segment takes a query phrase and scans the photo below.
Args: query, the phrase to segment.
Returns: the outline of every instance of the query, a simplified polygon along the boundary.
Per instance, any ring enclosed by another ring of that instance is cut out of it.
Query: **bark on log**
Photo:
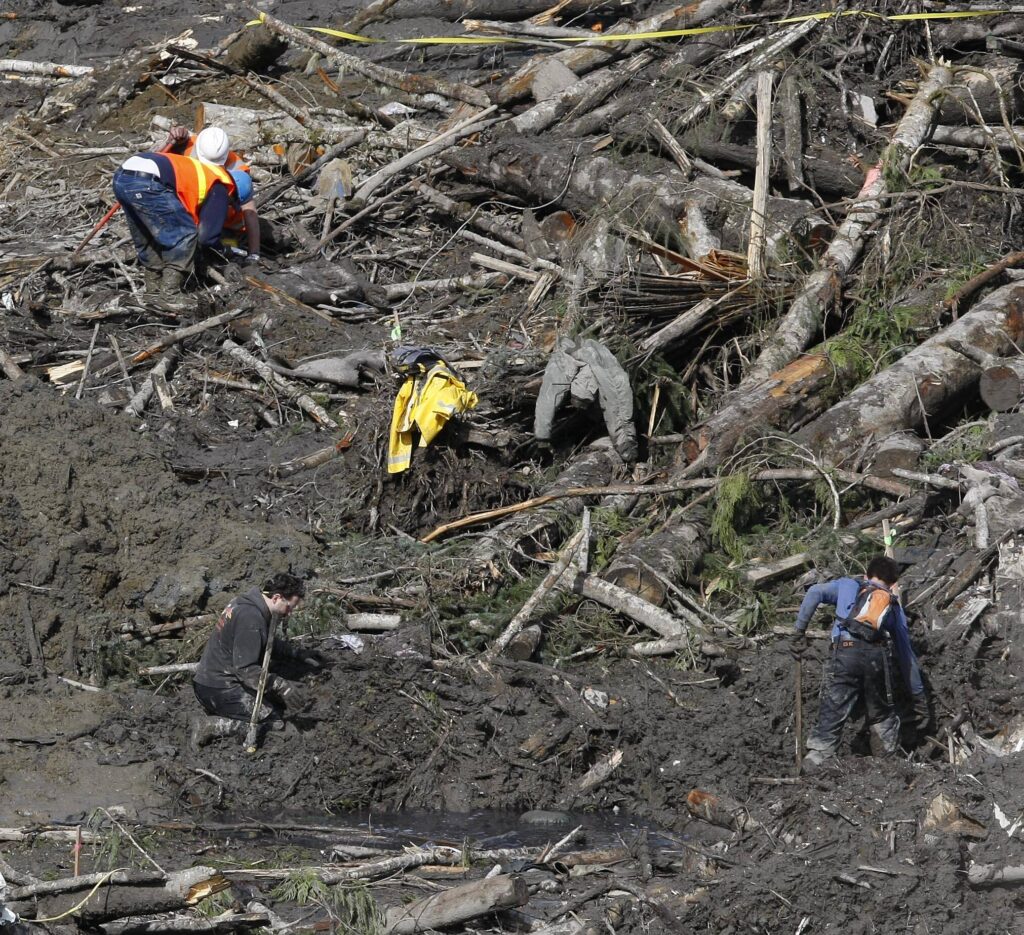
[[[1013,866],[998,867],[993,864],[972,864],[968,871],[967,879],[970,885],[975,887],[988,886],[993,886],[1005,883],[1019,883],[1024,882],[1024,866],[1019,865]]]
[[[309,48],[319,53],[337,66],[356,73],[372,81],[413,94],[422,95],[434,93],[482,108],[490,104],[487,95],[477,89],[458,82],[453,83],[433,76],[408,74],[370,62],[350,53],[341,51],[297,28],[283,22],[270,15],[250,7],[251,12],[262,18],[267,26],[290,42]]]
[[[229,339],[224,342],[222,346],[229,354],[249,369],[254,370],[269,384],[281,390],[293,400],[297,405],[320,425],[337,429],[338,425],[332,417],[316,402],[292,383],[273,371],[269,364],[256,358],[246,350]]]
[[[1024,360],[1017,358],[1006,358],[989,364],[982,372],[979,384],[980,397],[991,410],[998,412],[1004,412],[1016,408],[1024,396]]]
[[[674,583],[698,569],[706,549],[706,524],[688,521],[673,515],[660,531],[619,548],[609,566],[602,572],[601,577],[624,589],[636,593],[657,607],[663,606],[668,596],[667,582]]]
[[[969,127],[935,126],[929,138],[932,143],[963,148],[984,149],[994,146],[1002,152],[1015,153],[1024,147],[1024,130],[1008,129],[1001,126],[973,126]]]
[[[964,68],[958,72],[957,83],[948,88],[943,95],[938,107],[938,117],[941,122],[975,124],[980,121],[1001,124],[1007,117],[1011,122],[1024,111],[1024,91],[1021,87],[1021,79],[1024,63],[1017,59],[987,56],[985,68]]]
[[[168,874],[167,880],[161,884],[137,885],[105,885],[100,887],[78,911],[77,917],[84,925],[93,925],[119,918],[179,910],[193,904],[203,897],[222,890],[228,886],[227,880],[212,868],[200,866]],[[31,918],[53,918],[74,908],[83,899],[80,893],[46,896],[37,903]]]
[[[723,245],[730,250],[745,249],[752,196],[749,188],[728,180],[704,177],[690,181],[673,165],[664,160],[658,168],[633,171],[607,157],[579,152],[567,176],[565,151],[543,142],[521,137],[509,138],[444,154],[443,161],[466,174],[535,203],[560,203],[571,211],[585,214],[620,209],[624,222],[646,229],[654,239],[684,252],[691,248],[680,234],[678,221],[692,204],[721,218]],[[782,241],[818,224],[810,202],[770,197],[768,207],[768,241],[770,254],[780,248]]]
[[[572,591],[625,615],[653,630],[663,637],[674,638],[683,638],[693,626],[692,620],[685,622],[630,591],[592,575],[578,574],[572,584]]]
[[[167,935],[167,933],[223,933],[234,932],[241,929],[260,928],[271,931],[271,915],[267,912],[233,912],[229,911],[213,917],[198,917],[191,915],[176,915],[168,917],[148,918],[129,918],[103,924],[101,928],[108,935]]]
[[[68,65],[53,63],[11,59],[0,59],[0,72],[7,73],[27,74],[56,77],[83,77],[93,75],[95,69],[89,66]]]
[[[579,497],[561,499],[538,510],[515,514],[486,532],[474,547],[469,564],[474,573],[482,572],[493,578],[502,578],[498,563],[507,561],[524,540],[529,539],[549,545],[545,540],[552,531],[570,522],[582,513],[585,499]],[[546,492],[554,492],[574,487],[607,485],[624,465],[607,439],[600,439],[583,452],[581,456],[566,466]]]
[[[462,923],[499,909],[522,906],[529,902],[529,891],[525,880],[517,875],[503,874],[476,881],[438,893],[388,911],[383,928],[384,935],[408,935]]]
[[[640,39],[620,44],[602,42],[591,45],[581,44],[551,56],[545,55],[535,56],[526,63],[493,94],[495,102],[502,105],[513,103],[528,96],[538,69],[552,58],[580,76],[626,55],[633,55],[649,43]],[[672,28],[687,28],[701,24],[736,5],[737,0],[696,0],[696,2],[674,6],[635,23],[627,21],[615,24],[615,34],[630,32],[649,32]],[[474,11],[474,17],[483,15]]]
[[[925,446],[923,440],[911,433],[900,432],[892,435],[882,441],[876,451],[873,464],[873,473],[882,477],[894,477],[893,469],[915,470]]]
[[[766,347],[722,408],[701,428],[697,446],[704,449],[702,464],[709,469],[722,463],[751,423],[749,414],[758,412],[779,389],[779,371],[794,362],[820,329],[825,311],[839,298],[843,279],[859,256],[867,229],[875,220],[881,207],[879,197],[887,192],[887,183],[879,166],[868,174],[858,200],[850,210],[823,258],[822,267],[805,278],[795,299]],[[932,69],[896,129],[879,163],[903,172],[930,128],[934,111],[934,98],[952,79],[951,69],[936,64]],[[799,379],[803,376],[798,369],[791,379]]]
[[[648,51],[642,51],[626,62],[601,69],[578,80],[554,96],[542,101],[515,117],[509,125],[513,132],[525,134],[538,134],[563,118],[576,119],[599,105],[616,90],[624,85],[654,60],[654,54]]]
[[[813,146],[799,164],[808,185],[820,193],[854,196],[859,192],[863,183],[862,177],[855,167],[832,152],[821,150],[815,151]],[[732,165],[752,171],[756,165],[756,148],[717,140],[702,139],[698,133],[684,141],[688,151],[720,167]],[[775,153],[771,165],[771,179],[778,184],[791,179],[795,164],[793,154],[784,149],[782,153]]]
[[[1024,285],[1013,283],[993,291],[955,323],[915,348],[890,368],[874,376],[798,433],[797,438],[842,463],[870,436],[883,437],[899,431],[919,428],[927,416],[933,416],[977,384],[981,371],[975,361],[951,348],[949,343],[958,342],[979,352],[1006,356],[1024,341]]]

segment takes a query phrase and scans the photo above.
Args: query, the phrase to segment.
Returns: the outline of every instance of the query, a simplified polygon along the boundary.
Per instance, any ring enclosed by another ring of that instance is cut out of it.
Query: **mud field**
[[[257,29],[245,4],[10,2],[1,13],[0,114],[0,852],[0,895],[34,930],[132,932],[268,929],[386,935],[433,929],[583,933],[1005,933],[1024,931],[1021,648],[1024,589],[1024,424],[1016,382],[1024,330],[1020,250],[1024,100],[1020,16],[906,22],[845,18],[794,26],[777,20],[819,10],[806,3],[564,4],[399,0],[394,4],[257,3],[273,19]],[[145,296],[124,221],[117,217],[79,253],[73,252],[111,202],[110,175],[126,156],[160,144],[169,121],[194,127],[199,105],[246,133],[261,215],[275,230],[258,265],[221,265],[175,309]],[[936,719],[927,734],[914,729],[905,696],[900,754],[883,759],[857,711],[838,758],[800,776],[796,750],[813,723],[828,640],[815,638],[797,673],[786,638],[807,585],[863,568],[888,543],[903,568],[903,598]],[[147,670],[195,662],[227,600],[281,570],[305,576],[309,593],[287,636],[326,658],[321,670],[293,666],[311,701],[248,754],[234,737],[195,749],[188,736],[197,708],[187,673]],[[435,348],[480,399],[396,476],[385,473],[397,378],[391,364],[362,369],[349,384],[299,377],[301,364],[358,353],[387,357],[399,343]],[[65,895],[26,888],[74,875],[74,834],[84,834],[79,874],[205,868],[228,888],[202,900],[107,913]],[[622,443],[605,395],[561,410],[547,439],[534,436],[546,369],[569,339],[599,341],[628,379],[633,446]],[[403,927],[392,915],[430,893],[469,892],[494,865],[514,892],[464,915]],[[736,29],[621,43],[592,61],[570,38],[706,26]],[[345,61],[275,28],[332,25],[388,42],[336,44]],[[777,92],[767,168],[758,158],[758,72]],[[397,38],[486,34],[525,38],[505,45],[400,45]],[[767,186],[763,248],[748,252],[758,182]],[[471,122],[456,144],[394,167],[461,121]],[[502,654],[488,649],[526,605],[524,637]],[[88,67],[84,76],[17,70],[17,61]],[[914,2],[881,13],[938,12]]]

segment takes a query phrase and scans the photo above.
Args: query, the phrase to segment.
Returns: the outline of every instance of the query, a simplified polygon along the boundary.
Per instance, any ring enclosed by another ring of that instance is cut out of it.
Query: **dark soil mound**
[[[62,660],[56,668],[72,674],[67,657],[77,646],[93,652],[115,636],[125,623],[177,618],[221,607],[242,584],[284,567],[303,565],[308,539],[291,529],[278,528],[258,516],[238,517],[235,504],[178,480],[164,462],[158,440],[138,433],[122,415],[54,394],[53,389],[31,380],[0,385],[0,410],[4,411],[0,470],[5,482],[0,504],[0,656],[7,665],[30,662],[33,627],[46,658]],[[103,674],[92,653],[81,667]]]

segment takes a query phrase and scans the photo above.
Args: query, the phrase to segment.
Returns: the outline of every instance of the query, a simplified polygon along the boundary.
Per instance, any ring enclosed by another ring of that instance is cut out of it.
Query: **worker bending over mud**
[[[206,164],[221,166],[230,172],[241,171],[249,174],[250,167],[239,154],[230,149],[230,139],[222,128],[215,126],[206,127],[196,135],[191,134],[185,127],[173,126],[164,143],[163,150],[197,159]],[[250,195],[248,199],[241,201],[237,209],[233,207],[229,208],[222,235],[225,243],[233,247],[240,247],[243,239],[247,246],[246,259],[251,262],[259,261],[261,249],[261,223],[254,199]]]
[[[810,587],[799,609],[791,644],[793,655],[799,660],[807,646],[806,629],[819,604],[835,606],[831,655],[825,666],[821,689],[819,721],[808,738],[804,767],[815,767],[838,751],[844,726],[859,700],[864,699],[868,722],[887,756],[896,752],[900,735],[900,723],[893,696],[892,659],[894,655],[912,700],[912,710],[919,731],[924,733],[930,721],[929,707],[918,662],[911,646],[906,619],[894,589],[899,575],[899,564],[886,556],[877,556],[868,563],[866,578],[845,577]]]
[[[304,583],[293,574],[281,573],[230,601],[219,618],[205,648],[193,680],[194,693],[209,717],[191,718],[190,741],[193,748],[201,747],[218,737],[244,733],[252,716],[265,653],[270,636],[272,615],[285,620],[298,606],[304,597]],[[258,719],[262,722],[280,721],[283,705],[293,712],[303,709],[306,701],[301,685],[272,672],[268,676],[264,698],[272,701],[261,705]],[[271,668],[282,659],[298,660],[310,667],[318,668],[322,662],[315,652],[295,647],[277,637],[272,646]]]
[[[124,212],[140,263],[143,267],[147,292],[161,294],[165,300],[173,302],[179,298],[187,275],[195,267],[198,247],[220,249],[221,235],[231,207],[238,209],[252,198],[252,183],[248,174],[240,170],[230,170],[178,154],[146,152],[130,157],[115,173],[113,179],[114,192]]]

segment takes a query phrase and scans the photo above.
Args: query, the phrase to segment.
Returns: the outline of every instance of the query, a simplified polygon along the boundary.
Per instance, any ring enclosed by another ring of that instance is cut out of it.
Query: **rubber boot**
[[[193,751],[197,751],[214,740],[220,738],[243,733],[246,727],[245,722],[224,717],[197,715],[191,723],[189,737],[190,746]]]
[[[155,296],[161,294],[162,280],[161,270],[146,267],[143,269],[144,287],[144,292],[148,295]]]
[[[184,284],[185,274],[182,270],[170,266],[163,268],[161,280],[161,291],[165,298],[169,299],[181,296]]]

